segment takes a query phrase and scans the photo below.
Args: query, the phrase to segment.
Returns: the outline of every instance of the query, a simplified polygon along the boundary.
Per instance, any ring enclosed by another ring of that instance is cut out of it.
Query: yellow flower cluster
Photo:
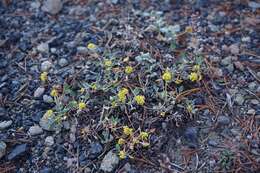
[[[119,158],[121,159],[125,159],[126,157],[126,152],[124,150],[120,150],[119,153]]]
[[[192,72],[189,76],[189,78],[192,82],[199,81],[202,79],[202,75],[198,72]]]
[[[162,79],[167,82],[171,81],[172,77],[172,75],[170,71],[168,70],[166,70],[162,76]]]
[[[148,140],[148,138],[149,134],[146,132],[141,132],[140,134],[140,138],[143,140]]]
[[[83,102],[79,102],[78,105],[78,109],[81,110],[85,109],[86,108],[86,104]]]
[[[127,74],[131,74],[133,71],[133,67],[129,66],[126,66],[125,69],[125,73]]]
[[[47,110],[45,114],[47,116],[45,117],[49,117],[48,118],[52,116],[54,112],[52,112],[54,111],[50,109],[48,110]]]
[[[190,33],[194,32],[193,31],[193,28],[190,26],[189,26],[185,28],[185,32]]]
[[[134,96],[136,97],[134,98],[137,104],[142,106],[143,104],[144,106],[145,101],[145,97],[142,95],[136,95],[138,96]]]
[[[105,67],[107,67],[107,68],[112,66],[112,61],[107,59],[103,61],[105,62],[104,63]]]
[[[52,89],[50,95],[53,97],[57,97],[58,96],[58,92],[57,89]]]
[[[88,49],[93,50],[97,48],[97,46],[93,43],[89,43],[87,46]]]
[[[127,136],[132,136],[133,132],[133,128],[129,128],[128,126],[123,126],[123,133]]]
[[[126,141],[122,138],[119,138],[117,143],[120,145],[123,145],[125,142]]]
[[[126,96],[128,93],[128,89],[124,88],[122,88],[119,92],[117,96],[118,96],[119,101],[124,103],[126,100]]]
[[[46,72],[44,72],[40,74],[40,80],[43,82],[47,81],[48,75],[48,73]]]

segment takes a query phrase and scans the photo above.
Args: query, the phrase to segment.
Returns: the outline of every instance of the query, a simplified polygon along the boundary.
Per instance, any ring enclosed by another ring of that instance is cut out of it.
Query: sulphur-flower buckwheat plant
[[[117,144],[122,145],[126,142],[125,141],[123,138],[119,138]]]
[[[125,159],[126,157],[126,152],[124,150],[120,150],[122,151],[119,151],[119,158],[121,159]]]
[[[86,103],[82,102],[79,102],[78,104],[78,108],[79,110],[83,110],[86,109]]]
[[[203,78],[202,77],[200,73],[198,72],[192,72],[189,76],[189,78],[192,82],[199,81]]]
[[[128,89],[124,88],[122,88],[118,93],[117,95],[119,100],[119,102],[120,102],[124,103],[126,100],[126,96],[128,93]]]

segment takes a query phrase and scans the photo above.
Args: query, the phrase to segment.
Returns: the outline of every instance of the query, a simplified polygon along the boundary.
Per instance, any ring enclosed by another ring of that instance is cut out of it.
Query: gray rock
[[[51,136],[47,136],[49,137],[46,137],[45,141],[45,145],[48,146],[52,146],[54,143],[54,138]]]
[[[237,44],[233,44],[229,46],[230,52],[235,55],[239,54],[239,46]]]
[[[28,149],[27,144],[20,144],[22,145],[17,145],[8,156],[9,157],[7,157],[9,161],[15,159],[16,159],[23,155],[27,152]]]
[[[2,141],[0,141],[0,160],[6,153],[6,146],[7,148],[6,144]]]
[[[34,97],[37,98],[41,97],[45,90],[46,89],[42,87],[38,87],[35,91],[34,93]]]
[[[248,36],[249,37],[242,37],[241,41],[244,42],[250,42],[251,40],[252,39]]]
[[[215,141],[216,140],[211,139],[208,141],[208,145],[215,147],[219,144]]]
[[[221,60],[221,65],[227,66],[227,65],[231,64],[232,60],[232,57],[230,56],[227,57]]]
[[[249,1],[248,4],[249,8],[250,7],[254,10],[255,10],[259,8],[260,8],[260,3],[255,2],[253,1]]]
[[[248,88],[252,91],[254,91],[255,90],[257,86],[256,82],[251,82],[250,84],[249,82]]]
[[[98,155],[102,153],[103,149],[102,145],[98,142],[94,142],[90,144],[90,149],[88,150],[89,158],[93,159],[94,158],[98,157]]]
[[[36,2],[32,2],[30,5],[32,9],[39,9],[41,5],[39,1],[35,1]]]
[[[34,126],[33,126],[29,128],[29,133],[28,131],[29,135],[35,136],[33,135],[38,135],[43,133],[43,130],[40,126],[36,125]]]
[[[58,62],[58,64],[62,67],[64,67],[68,65],[68,63],[67,59],[63,58],[61,58]]]
[[[230,123],[231,122],[229,117],[225,116],[219,116],[217,119],[217,124],[220,125],[229,125]]]
[[[52,63],[49,61],[44,61],[41,65],[41,71],[48,72],[46,71],[50,71],[48,70],[52,67]]]
[[[242,94],[237,94],[235,98],[235,102],[239,105],[243,105],[244,101],[244,98]]]
[[[259,105],[259,101],[256,99],[252,99],[251,102],[251,104],[255,105]]]
[[[194,127],[189,127],[185,130],[184,135],[184,136],[188,143],[188,146],[192,148],[196,148],[197,147],[198,137],[198,128]]]
[[[118,164],[119,163],[119,159],[117,155],[118,154],[113,153],[113,151],[109,151],[105,156],[102,161],[101,164],[100,169],[105,172],[112,172]]]
[[[238,62],[234,62],[235,67],[240,70],[243,71],[244,71],[245,67],[244,66],[241,62],[237,61]]]
[[[90,51],[87,49],[87,47],[80,46],[82,47],[77,47],[77,52],[80,54],[86,54]]]
[[[49,47],[48,43],[42,43],[38,45],[37,48],[38,52],[43,53],[49,53]]]
[[[11,126],[13,122],[14,121],[10,120],[8,121],[4,121],[0,122],[0,130],[6,129],[7,128]]]
[[[228,72],[231,73],[234,71],[234,65],[233,64],[229,64],[226,68],[227,68]]]
[[[46,103],[52,103],[53,102],[53,98],[51,96],[47,95],[43,95],[43,101]]]
[[[60,12],[63,6],[63,4],[61,0],[46,0],[43,2],[42,11],[47,12],[53,15],[54,15]]]

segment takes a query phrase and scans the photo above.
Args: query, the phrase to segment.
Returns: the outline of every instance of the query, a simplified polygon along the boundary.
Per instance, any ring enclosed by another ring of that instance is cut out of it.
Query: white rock
[[[33,135],[31,136],[35,135],[38,135],[43,133],[43,130],[40,126],[37,125],[30,127],[29,132],[28,131],[29,135]]]
[[[57,14],[58,13],[59,13],[63,6],[63,4],[61,0],[46,0],[43,2],[42,11],[43,11],[47,12],[53,15]]]
[[[52,67],[52,63],[49,61],[44,61],[43,63],[42,61],[41,67],[41,71],[47,71],[45,72],[50,71],[48,70]]]
[[[4,121],[0,122],[0,130],[2,130],[7,128],[11,126],[13,122],[11,121],[13,120],[8,120],[10,121]]]
[[[235,44],[233,44],[229,46],[230,52],[235,55],[239,54],[239,46]]]
[[[109,151],[105,156],[102,161],[101,164],[100,169],[104,171],[105,172],[112,172],[119,162],[119,159],[117,155],[111,151]]]
[[[43,95],[43,101],[46,103],[52,103],[53,102],[53,98],[51,96],[47,95]]]
[[[62,67],[64,67],[68,65],[68,63],[67,59],[63,58],[61,58],[58,62],[58,64]]]
[[[42,87],[38,87],[35,91],[34,93],[34,97],[37,98],[41,97],[45,90],[46,89]]]
[[[48,146],[52,146],[54,143],[54,138],[51,136],[47,136],[49,137],[46,137],[45,141],[45,145]]]
[[[86,54],[90,51],[86,48],[88,47],[79,46],[81,47],[77,47],[77,52],[80,54]]]
[[[42,43],[38,45],[37,48],[38,52],[45,53],[49,53],[49,47],[48,43]]]

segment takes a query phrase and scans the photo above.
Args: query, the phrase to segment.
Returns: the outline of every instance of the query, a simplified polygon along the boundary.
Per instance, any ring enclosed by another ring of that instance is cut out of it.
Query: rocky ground
[[[260,169],[259,131],[260,109],[260,37],[259,33],[260,15],[260,4],[255,1],[244,0],[224,1],[211,0],[181,1],[168,0],[162,1],[87,0],[64,1],[56,0],[37,0],[33,1],[11,0],[1,0],[0,5],[0,168],[0,173],[17,172],[21,173],[34,172],[46,173],[79,172],[127,172],[131,173],[176,172],[255,172]],[[130,90],[120,97],[120,92],[123,87]],[[137,99],[132,95],[145,96],[145,103],[142,103],[142,96]],[[138,145],[133,144],[133,140],[138,138]],[[123,139],[127,144],[122,144],[119,139]],[[124,71],[126,65],[132,68]],[[172,74],[167,79],[166,72]],[[143,138],[136,137],[137,132]],[[130,127],[127,132],[126,126]]]

